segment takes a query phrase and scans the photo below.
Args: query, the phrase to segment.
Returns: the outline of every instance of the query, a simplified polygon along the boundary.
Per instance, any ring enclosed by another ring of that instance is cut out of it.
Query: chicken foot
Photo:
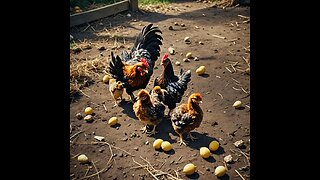
[[[183,140],[182,134],[179,134],[180,138],[179,146],[180,145],[181,147],[182,144],[186,146],[186,144]]]
[[[188,133],[188,134],[191,140],[193,141],[197,139],[199,139],[191,135],[191,132]]]

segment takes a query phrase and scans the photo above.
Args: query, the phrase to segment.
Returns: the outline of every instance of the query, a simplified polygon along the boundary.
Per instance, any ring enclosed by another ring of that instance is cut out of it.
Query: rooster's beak
[[[148,70],[144,70],[145,73],[148,74]]]
[[[197,102],[200,104],[203,102],[201,100]]]
[[[160,64],[160,65],[164,65],[162,61]]]

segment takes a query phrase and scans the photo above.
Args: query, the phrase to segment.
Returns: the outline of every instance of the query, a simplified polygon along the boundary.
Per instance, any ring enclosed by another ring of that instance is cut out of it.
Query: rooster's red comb
[[[165,54],[164,55],[162,59],[162,61],[166,60],[167,59],[169,55],[167,53]]]
[[[148,63],[146,59],[144,58],[140,58],[140,62],[141,62],[146,66],[144,67],[148,68]]]

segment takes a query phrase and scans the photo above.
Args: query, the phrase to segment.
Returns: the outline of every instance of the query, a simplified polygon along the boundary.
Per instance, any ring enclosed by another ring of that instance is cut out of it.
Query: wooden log
[[[76,26],[82,24],[97,20],[111,15],[116,14],[118,13],[129,9],[129,1],[127,0],[125,1],[119,2],[109,5],[91,10],[76,14],[70,15],[70,27]]]

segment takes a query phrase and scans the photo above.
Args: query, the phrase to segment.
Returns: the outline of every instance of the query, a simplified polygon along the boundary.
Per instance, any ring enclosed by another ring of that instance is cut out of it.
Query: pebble
[[[224,161],[227,163],[229,163],[233,162],[233,159],[231,155],[228,155],[224,157]]]
[[[138,147],[134,147],[134,150],[138,151],[140,149]]]
[[[238,146],[238,148],[243,146],[244,145],[244,141],[242,140],[238,140],[240,141],[236,141],[234,144],[237,148]]]
[[[173,27],[171,26],[170,25],[168,29],[170,30],[173,30]]]
[[[77,113],[76,116],[77,119],[80,120],[83,118],[82,114],[81,113]]]
[[[198,57],[194,57],[194,61],[199,61],[199,58]]]
[[[210,171],[210,168],[206,167],[206,169],[205,167],[206,171]]]
[[[191,61],[187,58],[184,58],[183,61],[185,62],[189,62]]]
[[[97,150],[101,153],[105,150],[103,149],[102,149]]]
[[[121,140],[126,141],[128,140],[128,137],[125,137]]]
[[[149,143],[149,141],[147,141],[146,140],[145,145],[148,145]]]
[[[123,157],[123,153],[119,153],[119,157]]]

